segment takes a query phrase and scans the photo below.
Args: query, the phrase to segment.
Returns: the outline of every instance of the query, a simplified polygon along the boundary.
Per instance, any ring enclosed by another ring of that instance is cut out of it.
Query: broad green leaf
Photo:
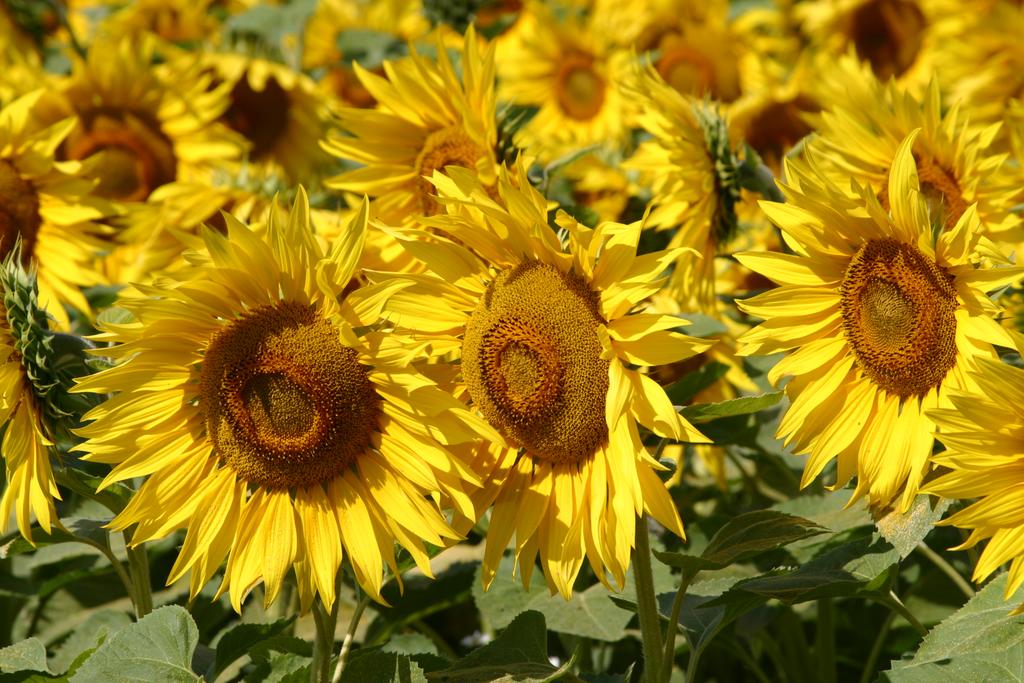
[[[49,673],[45,646],[38,638],[30,638],[13,644],[0,650],[0,673],[13,673],[23,671],[36,671]]]
[[[537,611],[529,610],[518,615],[494,641],[474,651],[448,668],[430,675],[432,681],[468,683],[481,683],[493,681],[514,681],[518,683],[542,682],[558,670],[548,662],[547,645],[547,629],[543,615]]]
[[[75,660],[87,651],[95,649],[114,634],[132,624],[132,619],[127,613],[110,609],[104,609],[94,613],[74,630],[61,645],[56,648],[51,661],[55,671],[64,672],[71,668]]]
[[[427,683],[426,676],[420,667],[407,656],[375,648],[357,651],[346,665],[341,679],[342,683]]]
[[[623,610],[614,603],[608,590],[598,583],[583,591],[576,592],[568,602],[560,596],[551,596],[542,580],[533,580],[529,591],[525,590],[519,580],[513,576],[514,559],[508,554],[502,560],[490,589],[484,592],[480,579],[473,583],[473,596],[480,613],[493,628],[502,628],[508,625],[518,614],[527,610],[536,610],[544,616],[549,630],[601,641],[616,641],[622,639],[624,629],[632,617],[631,613]]]
[[[883,540],[861,534],[860,536],[830,548],[814,559],[794,569],[779,569],[760,576],[739,581],[726,593],[712,601],[710,605],[746,604],[751,593],[766,599],[774,598],[791,605],[824,598],[851,596],[883,591],[889,577],[889,570],[900,560],[898,552]]]
[[[136,623],[121,630],[100,646],[71,678],[71,683],[108,683],[115,680],[127,683],[134,681],[159,681],[163,683],[192,682],[201,680],[190,668],[193,652],[198,641],[198,630],[187,611],[179,606],[166,606],[157,609]]]
[[[666,393],[673,405],[684,405],[692,401],[695,396],[705,389],[711,386],[728,372],[728,366],[715,360],[703,365],[694,371],[687,374],[672,384],[666,389]]]
[[[761,510],[742,514],[730,520],[714,535],[700,557],[687,556],[680,553],[654,553],[661,562],[695,573],[707,569],[720,569],[737,562],[752,558],[757,555],[809,537],[823,533],[827,530],[809,520],[772,510]]]
[[[258,645],[283,634],[294,621],[294,617],[288,617],[268,624],[248,623],[238,624],[225,633],[217,643],[213,664],[206,674],[207,680],[213,680],[231,664],[254,649]]]
[[[699,424],[722,418],[755,413],[775,405],[780,402],[784,394],[781,390],[754,396],[747,396],[711,404],[700,404],[684,407],[680,412],[690,423]]]
[[[265,660],[258,661],[255,667],[246,675],[245,680],[255,683],[279,683],[293,677],[304,676],[304,680],[309,680],[309,666],[311,661],[309,657],[305,657],[292,653],[278,653]]]
[[[950,505],[950,499],[940,499],[934,502],[931,496],[919,495],[908,511],[904,513],[893,510],[877,520],[876,525],[879,532],[899,553],[901,558],[909,556],[935,526]]]
[[[0,558],[27,553],[36,553],[36,557],[40,556],[40,549],[61,544],[81,543],[96,548],[107,545],[107,530],[103,527],[110,520],[101,520],[77,518],[72,517],[62,520],[66,530],[54,528],[49,536],[38,529],[33,531],[34,546],[22,537],[18,536],[6,545],[0,548]],[[83,554],[76,549],[67,553],[53,556],[50,562],[59,562],[69,557]],[[34,565],[39,566],[47,563],[37,560]],[[84,551],[90,554],[96,551]]]
[[[1019,604],[1019,600],[1008,602],[1003,599],[1007,574],[1001,574],[973,597],[965,606],[933,628],[911,659],[892,662],[889,670],[882,674],[881,680],[891,683],[935,683],[939,681],[961,681],[965,683],[980,681],[1024,681],[1024,615],[1010,616],[1011,610]]]

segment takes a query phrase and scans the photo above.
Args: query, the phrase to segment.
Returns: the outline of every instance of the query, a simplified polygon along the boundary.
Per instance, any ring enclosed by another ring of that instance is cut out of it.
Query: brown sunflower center
[[[501,272],[493,281],[467,324],[462,350],[462,369],[471,397],[491,424],[503,432],[512,443],[527,449],[534,458],[558,464],[578,463],[590,457],[608,440],[604,403],[609,389],[608,362],[600,357],[602,349],[596,330],[602,323],[597,296],[582,278],[533,260]]]
[[[968,207],[955,175],[929,157],[914,153],[914,157],[918,173],[921,194],[928,206],[930,215],[933,220],[938,220],[945,230],[953,229]],[[880,202],[887,211],[889,211],[888,178],[879,195]]]
[[[747,142],[758,152],[765,164],[777,174],[781,171],[783,157],[801,140],[813,130],[801,117],[803,113],[817,111],[818,107],[807,98],[798,97],[790,101],[773,103],[759,111],[750,121],[746,138]]]
[[[482,150],[469,137],[461,127],[454,126],[435,131],[427,137],[416,160],[417,178],[417,187],[422,213],[427,216],[438,214],[440,206],[435,197],[434,187],[429,180],[435,170],[441,170],[450,165],[474,168],[477,162],[483,155]]]
[[[915,247],[892,239],[870,240],[857,252],[847,269],[841,288],[841,310],[846,337],[864,374],[883,390],[900,397],[921,396],[940,384],[956,361],[955,312],[958,305],[956,291],[944,271]]]
[[[556,76],[556,95],[559,106],[566,115],[576,120],[590,120],[600,113],[605,99],[605,80],[595,71],[592,57],[583,55],[574,55],[567,58],[560,66]]]
[[[850,37],[859,56],[870,63],[875,74],[882,80],[901,75],[913,65],[922,46],[927,20],[915,0],[871,0],[854,11],[850,24]]]
[[[917,158],[917,165],[921,191],[930,208],[930,216],[942,217],[942,224],[946,230],[952,229],[963,215],[968,206],[954,175],[927,157]]]
[[[661,56],[654,66],[668,84],[681,93],[697,95],[702,95],[713,91],[715,84],[715,71],[713,62],[704,54],[692,48],[682,44],[665,45],[661,52]]]
[[[86,121],[84,132],[73,136],[68,143],[66,154],[69,159],[82,160],[94,156],[92,167],[96,169],[98,184],[96,190],[100,196],[121,201],[144,201],[157,187],[173,181],[176,176],[176,160],[171,142],[160,129],[159,124],[148,117],[128,112],[97,112],[82,118]]]
[[[286,131],[289,117],[290,101],[288,94],[273,76],[266,79],[263,89],[255,90],[249,82],[248,74],[244,74],[234,86],[230,94],[230,105],[224,116],[225,123],[247,139],[251,143],[250,160],[262,160],[271,154],[274,147]]]
[[[359,363],[355,351],[340,344],[337,329],[312,306],[294,302],[256,308],[215,335],[207,350],[200,374],[200,406],[205,410],[207,430],[218,455],[248,483],[270,489],[307,487],[328,481],[354,463],[356,458],[370,447],[379,426],[380,400],[370,381],[367,368]]]
[[[36,239],[41,223],[38,194],[30,182],[22,178],[17,169],[8,161],[0,160],[0,260],[7,257],[20,235],[22,243],[22,259],[27,264],[32,256]]]

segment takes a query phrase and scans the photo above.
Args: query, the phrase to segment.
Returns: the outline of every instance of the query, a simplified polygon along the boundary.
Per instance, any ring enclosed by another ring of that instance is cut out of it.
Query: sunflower
[[[913,92],[917,92],[927,84],[935,69],[935,59],[946,46],[945,33],[936,27],[962,11],[949,0],[810,0],[796,5],[794,11],[803,34],[810,43],[810,49],[821,54],[836,56],[852,52],[861,60],[867,63],[878,78],[885,80],[893,78]]]
[[[961,2],[954,12],[970,23],[956,32],[951,31],[939,58],[938,72],[949,104],[960,104],[975,123],[992,123],[1001,121],[1010,102],[1019,102],[1024,92],[1024,45],[1019,37],[1024,33],[1024,8],[1018,3],[1001,0],[973,0],[973,2]]]
[[[215,122],[228,105],[226,88],[213,88],[210,74],[202,74],[198,61],[190,56],[155,65],[154,40],[146,36],[138,38],[102,38],[93,43],[86,59],[74,58],[72,74],[46,102],[54,120],[73,115],[79,120],[57,152],[58,159],[81,160],[98,183],[96,192],[107,199],[138,205],[160,186],[178,180],[205,178],[211,169],[240,154],[239,142]]]
[[[533,2],[526,9],[533,16],[532,20],[524,22],[515,39],[505,42],[498,62],[499,98],[517,105],[537,107],[537,113],[521,131],[518,143],[544,160],[550,160],[573,149],[593,144],[622,145],[628,134],[626,101],[619,90],[618,84],[628,72],[631,61],[629,52],[616,46],[613,40],[613,28],[596,8],[585,20],[573,15],[559,22],[547,7]]]
[[[458,76],[443,46],[439,42],[436,62],[423,57],[414,50],[406,60],[384,63],[385,78],[354,66],[358,78],[379,103],[376,109],[343,108],[338,115],[338,125],[346,134],[332,130],[323,146],[331,155],[361,163],[363,167],[348,171],[326,181],[328,187],[349,192],[367,193],[374,198],[374,214],[387,223],[396,224],[439,211],[433,190],[427,179],[433,172],[453,165],[472,168],[488,183],[495,182],[497,162],[494,149],[497,142],[494,90],[494,49],[490,46],[482,48],[472,27],[466,33],[461,56],[462,79]]]
[[[475,496],[478,515],[493,502],[483,564],[484,586],[493,580],[501,555],[514,534],[516,557],[527,585],[538,552],[549,589],[568,598],[585,557],[606,585],[611,577],[621,588],[635,538],[635,516],[648,513],[676,535],[684,533],[679,515],[656,471],[664,469],[643,446],[639,424],[668,439],[704,442],[708,440],[678,414],[660,386],[640,368],[675,362],[706,349],[711,342],[688,337],[672,330],[686,322],[674,316],[630,313],[634,306],[661,288],[661,275],[680,250],[635,255],[641,225],[602,224],[592,231],[562,213],[555,219],[569,237],[565,248],[548,225],[546,199],[526,182],[524,170],[500,172],[496,196],[468,169],[450,168],[447,176],[436,172],[432,179],[448,212],[422,221],[438,238],[425,242],[426,231],[408,228],[397,232],[400,240],[437,275],[395,276],[406,285],[385,305],[398,329],[411,329],[437,356],[456,362],[455,392],[467,399],[502,437],[479,449],[473,467],[489,485]]]
[[[884,209],[871,189],[855,184],[856,200],[820,176],[820,170],[787,163],[786,204],[762,203],[765,211],[781,230],[793,254],[748,252],[735,255],[741,263],[782,286],[738,303],[742,310],[765,321],[740,337],[742,356],[793,350],[768,373],[772,384],[790,374],[786,392],[792,402],[781,422],[777,434],[799,454],[809,454],[801,484],[807,485],[835,458],[837,488],[857,475],[854,499],[867,496],[872,504],[886,506],[902,493],[898,503],[904,511],[911,503],[929,466],[934,427],[927,411],[949,405],[949,392],[971,386],[966,370],[975,357],[995,355],[992,344],[1013,345],[1009,333],[991,318],[998,310],[984,293],[1019,279],[1024,269],[978,267],[1000,256],[982,234],[976,206],[968,207],[954,227],[936,236],[932,228],[935,208],[924,197],[913,152],[918,134],[916,130],[899,144],[888,181],[889,213]]]
[[[82,176],[79,164],[54,162],[54,151],[65,141],[76,124],[74,119],[67,119],[47,127],[34,115],[44,94],[41,90],[20,97],[0,110],[0,259],[7,257],[20,241],[20,252],[25,264],[36,262],[40,305],[65,328],[70,324],[64,304],[85,314],[91,309],[80,288],[103,283],[93,261],[103,245],[100,238],[104,230],[96,221],[111,211],[106,203],[92,195],[92,183]]]
[[[6,484],[0,498],[0,527],[5,531],[13,509],[21,535],[32,544],[31,524],[33,516],[46,534],[62,527],[53,500],[62,498],[55,481],[50,459],[53,450],[54,418],[63,413],[55,409],[52,394],[65,391],[70,381],[57,375],[48,363],[53,356],[46,312],[39,308],[34,280],[24,269],[18,247],[8,252],[0,266],[0,384],[0,425],[4,429],[0,451],[4,461]]]
[[[286,222],[273,210],[261,236],[228,216],[226,235],[210,229],[201,233],[205,249],[188,254],[191,267],[175,272],[120,303],[136,317],[132,323],[105,325],[100,339],[118,343],[100,352],[122,360],[116,366],[81,381],[75,390],[116,394],[83,417],[93,422],[79,430],[87,460],[115,465],[101,487],[140,476],[148,477],[122,512],[110,524],[115,530],[134,526],[133,543],[142,543],[186,527],[185,542],[167,581],[171,583],[190,571],[193,598],[227,557],[227,567],[218,595],[228,591],[236,611],[248,591],[263,581],[267,605],[274,600],[289,569],[294,566],[303,612],[317,594],[329,608],[335,599],[335,579],[345,551],[359,584],[378,601],[385,564],[397,575],[393,543],[403,545],[427,575],[430,571],[425,544],[444,545],[457,537],[428,495],[441,492],[465,515],[472,511],[466,492],[478,483],[438,440],[456,443],[477,438],[468,412],[413,368],[420,344],[372,330],[386,286],[345,293],[360,256],[368,216],[366,204],[326,255],[312,236],[305,193],[301,190]]]
[[[168,51],[176,45],[186,43],[197,43],[210,39],[219,31],[221,23],[215,12],[225,10],[223,0],[137,0],[114,8],[95,29],[98,35],[109,36],[142,35],[147,33],[156,37]]]
[[[821,116],[818,134],[807,146],[808,153],[816,155],[818,164],[838,183],[846,184],[851,177],[861,184],[870,186],[877,192],[884,208],[888,204],[887,183],[896,149],[911,131],[920,129],[913,151],[924,198],[935,206],[932,215],[943,229],[952,229],[970,205],[976,204],[983,234],[1007,248],[1018,245],[1024,238],[1021,218],[1010,209],[1018,202],[1022,177],[1018,165],[1007,162],[1006,156],[990,149],[999,124],[981,128],[969,125],[957,107],[943,113],[937,81],[932,81],[923,98],[916,98],[897,84],[883,85],[865,68],[849,59],[839,65],[840,75],[828,108]]]
[[[976,501],[939,523],[970,530],[970,536],[958,549],[970,548],[989,538],[974,569],[973,580],[982,582],[1005,562],[1010,562],[1009,579],[1004,593],[1008,600],[1024,582],[1024,518],[1019,503],[1021,483],[1024,478],[1024,371],[993,359],[980,359],[970,373],[979,391],[968,393],[953,392],[950,396],[951,408],[933,410],[929,415],[939,430],[937,437],[947,449],[934,457],[936,463],[947,468],[946,473],[927,484],[924,489],[929,493],[953,499],[965,499]]]
[[[659,230],[675,230],[669,245],[687,247],[676,266],[671,285],[673,293],[684,308],[713,314],[717,308],[715,300],[715,255],[727,251],[736,234],[735,207],[741,196],[735,181],[735,162],[725,124],[714,109],[676,91],[651,66],[636,72],[626,88],[636,99],[642,111],[638,118],[640,126],[654,137],[640,144],[633,156],[624,163],[625,168],[638,171],[640,184],[650,187],[652,208],[649,224]]]
[[[385,35],[403,43],[421,38],[428,33],[430,26],[424,15],[420,0],[386,0],[370,3],[353,0],[326,0],[319,2],[305,29],[302,61],[304,70],[323,70],[323,75],[318,84],[347,106],[360,107],[372,107],[376,102],[371,93],[363,86],[345,55],[339,47],[339,40],[346,31],[373,31]],[[383,75],[383,69],[373,69],[377,75]]]
[[[247,161],[256,167],[249,173],[257,175],[278,174],[291,183],[309,183],[319,178],[331,161],[320,149],[318,143],[325,133],[330,106],[309,77],[282,64],[259,57],[232,53],[207,53],[202,56],[203,62],[229,90],[227,107],[220,120],[247,141]]]
[[[698,97],[708,97],[721,103],[732,103],[745,94],[762,89],[765,79],[795,57],[798,46],[793,35],[786,32],[779,11],[767,8],[749,9],[741,13],[731,13],[727,0],[712,0],[708,2],[677,2],[670,0],[647,0],[625,3],[614,0],[597,0],[597,15],[605,17],[612,39],[619,45],[651,55],[653,66],[666,82],[681,93]]]

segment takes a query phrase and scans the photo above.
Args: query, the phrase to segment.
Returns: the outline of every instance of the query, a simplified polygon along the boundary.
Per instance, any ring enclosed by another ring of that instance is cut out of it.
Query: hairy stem
[[[660,628],[660,621],[654,589],[648,528],[646,515],[641,515],[637,521],[635,546],[633,556],[639,622],[641,630],[644,661],[644,680],[648,683],[658,683],[661,670],[662,642]]]

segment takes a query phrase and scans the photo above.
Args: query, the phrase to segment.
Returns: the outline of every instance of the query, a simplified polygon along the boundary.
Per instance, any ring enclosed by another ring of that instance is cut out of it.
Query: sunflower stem
[[[339,601],[335,600],[331,610],[327,610],[319,596],[314,601],[312,611],[316,628],[316,637],[314,641],[313,660],[310,670],[310,677],[311,683],[328,683],[331,679],[330,664],[333,653],[335,631],[336,627]]]
[[[126,530],[123,534],[125,542],[130,577],[133,588],[132,597],[136,613],[136,618],[140,619],[151,612],[153,608],[148,557],[144,544],[132,545],[132,533]]]
[[[887,595],[879,597],[879,601],[888,606],[902,617],[923,637],[928,635],[928,630],[909,610],[906,606],[894,592],[890,591]]]
[[[923,541],[918,543],[917,549],[951,580],[964,595],[969,599],[974,597],[975,591],[961,574],[948,562],[938,553],[932,549]]]
[[[636,537],[633,560],[637,599],[639,623],[641,630],[644,661],[644,682],[649,683],[658,683],[661,670],[662,644],[661,640],[660,621],[654,588],[648,527],[646,515],[641,515],[638,519],[636,529]]]
[[[342,644],[337,663],[331,682],[336,683],[340,682],[351,646],[362,615],[370,600],[369,595],[363,595],[358,602],[352,616]],[[360,592],[357,584],[355,590],[358,597]]]
[[[680,583],[673,602],[665,636],[664,652],[658,681],[669,681],[675,656],[675,642],[679,627],[678,623],[688,587],[696,574],[685,570],[680,578]],[[684,636],[689,643],[689,638],[684,630]],[[691,644],[691,652],[693,649]]]
[[[818,669],[817,680],[823,683],[834,683],[836,679],[835,636],[835,607],[831,598],[822,598],[817,601],[817,628],[815,649]]]
[[[870,683],[874,678],[876,673],[875,669],[877,661],[891,629],[891,626],[897,614],[895,611],[889,611],[878,632],[863,668],[861,676],[859,680],[860,683]]]

